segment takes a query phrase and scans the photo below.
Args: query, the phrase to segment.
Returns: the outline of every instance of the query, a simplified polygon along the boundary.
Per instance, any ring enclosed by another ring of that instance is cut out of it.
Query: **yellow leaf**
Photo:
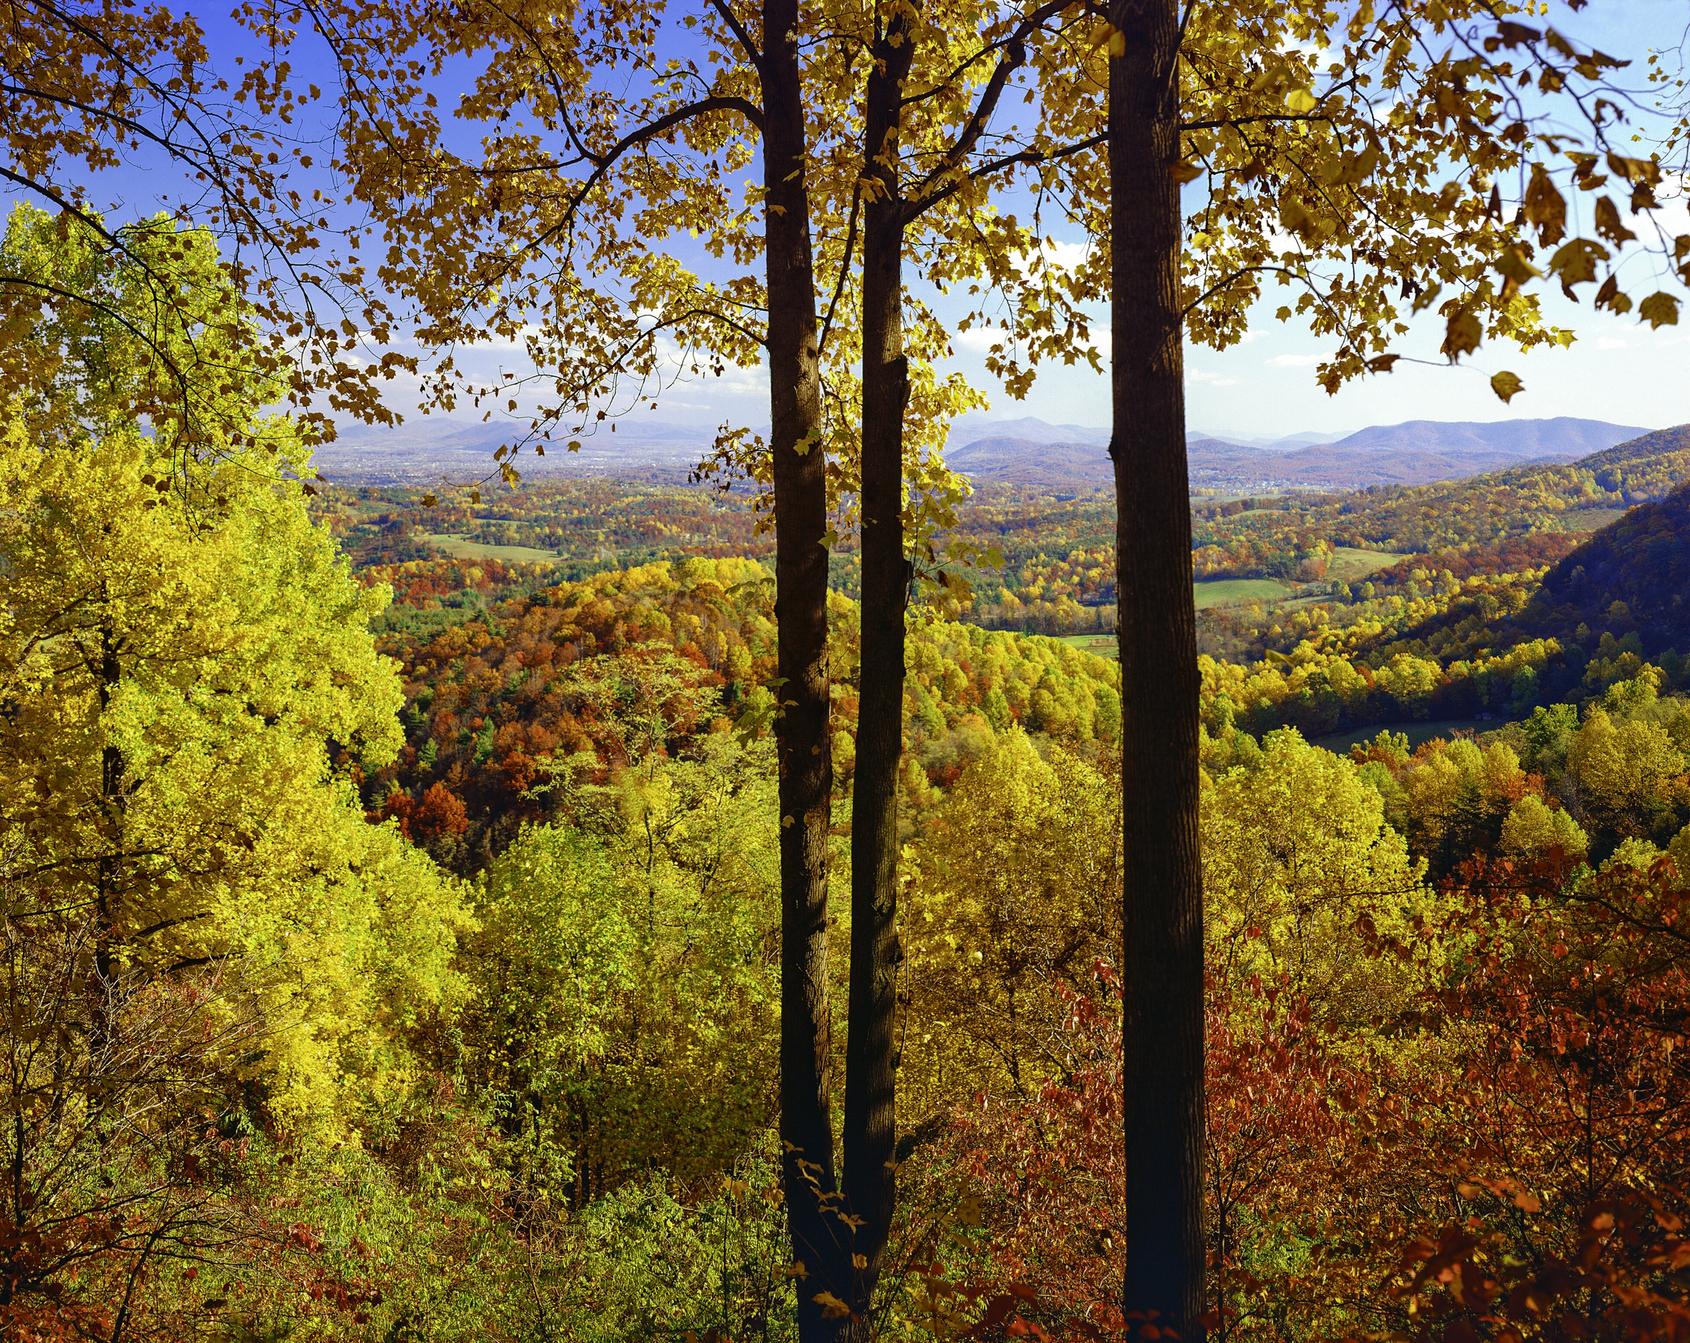
[[[1594,301],[1596,307],[1610,309],[1617,314],[1622,314],[1630,310],[1633,305],[1632,299],[1618,288],[1617,276],[1611,272],[1598,291]]]
[[[1502,257],[1496,264],[1496,269],[1505,278],[1505,293],[1510,293],[1542,273],[1530,263],[1524,250],[1518,247],[1511,247],[1505,251]]]
[[[1573,285],[1595,280],[1597,261],[1606,259],[1609,254],[1601,245],[1587,239],[1575,239],[1566,243],[1553,254],[1549,263],[1549,270],[1560,279],[1564,292],[1573,297]]]
[[[847,1304],[833,1293],[824,1290],[813,1297],[813,1301],[820,1307],[824,1318],[835,1319],[849,1318],[851,1313]]]
[[[1493,375],[1490,381],[1492,389],[1498,397],[1506,403],[1522,390],[1524,385],[1517,375],[1509,371],[1502,371]]]
[[[1623,223],[1617,207],[1611,197],[1603,196],[1597,200],[1595,207],[1595,224],[1598,234],[1618,244],[1634,239],[1638,236]]]
[[[1288,110],[1297,115],[1305,115],[1315,110],[1318,105],[1318,101],[1312,91],[1304,88],[1290,90],[1285,97],[1285,103]]]
[[[1523,213],[1526,220],[1537,227],[1541,240],[1545,243],[1554,242],[1564,235],[1567,209],[1565,199],[1543,164],[1534,164],[1523,199]]]
[[[1453,360],[1464,354],[1471,353],[1479,347],[1482,339],[1482,328],[1478,319],[1469,309],[1462,307],[1455,310],[1448,320],[1446,336],[1442,346],[1443,353]]]

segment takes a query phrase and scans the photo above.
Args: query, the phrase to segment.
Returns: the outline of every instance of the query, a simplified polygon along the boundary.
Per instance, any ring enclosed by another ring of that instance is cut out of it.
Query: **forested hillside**
[[[1581,626],[1586,643],[1600,630],[1621,639],[1632,637],[1648,655],[1690,651],[1690,609],[1686,606],[1690,575],[1690,493],[1683,486],[1661,500],[1636,506],[1624,518],[1591,537],[1548,571],[1527,619],[1541,628],[1571,631],[1575,638]]]
[[[1614,440],[1686,412],[1648,373],[1669,366],[1690,272],[1683,34],[1648,7],[1451,0],[952,4],[936,0],[626,0],[250,5],[211,18],[160,0],[14,0],[0,32],[0,1194],[1,1343],[1690,1343],[1690,424]],[[1447,414],[1330,439],[1291,419],[1300,390],[1379,408],[1448,398]],[[1111,428],[1043,424],[964,439],[990,401],[1060,409],[1083,389]],[[1221,411],[1277,448],[1205,440],[1190,424]]]
[[[428,526],[487,527],[470,508],[440,525],[412,495],[306,494],[307,456],[284,421],[243,418],[237,407],[267,397],[255,367],[230,388],[226,440],[186,461],[188,504],[156,503],[170,458],[124,417],[120,389],[151,374],[106,328],[114,385],[63,380],[9,429],[5,481],[7,990],[13,1011],[7,1321],[22,1338],[106,1335],[119,1283],[145,1282],[125,1317],[154,1337],[180,1322],[351,1338],[774,1336],[795,1295],[773,1196],[779,825],[768,734],[780,711],[772,580],[745,509],[653,493],[516,492],[491,555],[396,543]],[[1459,1214],[1498,1246],[1582,1242],[1591,1189],[1612,1189],[1614,1152],[1655,1189],[1669,1188],[1688,1149],[1680,1071],[1651,1042],[1686,970],[1675,931],[1690,869],[1690,718],[1681,610],[1684,492],[1643,504],[1593,536],[1563,530],[1565,512],[1662,489],[1683,452],[1670,433],[1592,463],[1416,491],[1195,506],[1214,528],[1274,525],[1410,550],[1290,599],[1211,611],[1248,656],[1201,662],[1215,1291],[1241,1330],[1258,1309],[1311,1334],[1338,1328],[1397,1266],[1402,1244]],[[909,860],[904,939],[906,1145],[895,1298],[905,1337],[950,1338],[1014,1316],[1052,1336],[1104,1327],[1122,1249],[1115,1235],[1119,924],[1105,895],[1119,875],[1120,676],[1109,645],[982,629],[940,587],[908,641],[899,835]],[[1030,602],[1110,596],[1106,543],[1043,569],[1051,517],[1100,518],[1103,503],[990,495],[964,516]],[[844,881],[859,699],[849,671],[832,684],[835,836]],[[831,598],[831,661],[856,665],[859,613],[844,590]],[[593,548],[574,559],[510,562],[496,548],[557,538]],[[61,265],[63,243],[25,216],[6,245]],[[1616,1272],[1645,1272],[1657,1232],[1609,1244]],[[1578,990],[1580,966],[1601,961],[1616,989],[1595,1007]],[[1594,1055],[1552,1047],[1566,1030],[1602,1041]]]

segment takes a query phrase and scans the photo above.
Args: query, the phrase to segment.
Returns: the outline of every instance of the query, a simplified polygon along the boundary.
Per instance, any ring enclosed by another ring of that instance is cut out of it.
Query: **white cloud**
[[[952,345],[958,350],[981,354],[988,352],[993,345],[1005,341],[1008,333],[997,327],[976,326],[954,332],[951,337]]]
[[[1197,368],[1186,368],[1186,382],[1197,384],[1219,387],[1233,386],[1237,384],[1237,379],[1229,377],[1212,370]]]
[[[526,323],[510,335],[489,334],[484,340],[477,342],[475,348],[495,352],[519,352],[526,353],[529,341],[544,334],[543,328],[533,323]]]
[[[995,325],[975,326],[953,332],[951,338],[952,347],[959,353],[982,355],[989,353],[994,345],[1002,345],[1007,348],[1013,344],[1013,333]],[[1107,323],[1092,323],[1085,339],[1074,342],[1077,349],[1089,349],[1104,357],[1110,355],[1111,329]]]
[[[1043,246],[1044,253],[1053,265],[1066,269],[1077,268],[1087,260],[1091,249],[1091,241],[1072,241],[1046,240]]]
[[[1323,356],[1316,354],[1287,353],[1270,357],[1265,361],[1268,366],[1278,368],[1311,368],[1317,366],[1322,360]]]
[[[1038,242],[1036,249],[1047,267],[1054,271],[1071,271],[1081,266],[1087,261],[1094,243],[1089,239],[1073,241],[1044,238]],[[1017,259],[1018,267],[1025,276],[1030,270],[1028,262],[1035,249],[1029,248],[1019,253]]]

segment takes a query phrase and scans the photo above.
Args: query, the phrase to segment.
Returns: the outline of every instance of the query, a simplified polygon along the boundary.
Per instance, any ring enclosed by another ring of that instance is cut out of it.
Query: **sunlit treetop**
[[[280,380],[279,393],[311,419],[328,412],[382,421],[393,419],[380,397],[381,385],[409,362],[385,346],[395,334],[385,301],[368,282],[355,227],[348,227],[322,169],[328,158],[313,108],[323,91],[301,78],[287,44],[252,46],[228,62],[195,16],[171,5],[117,0],[17,0],[0,34],[0,184],[14,201],[24,201],[81,223],[100,249],[126,261],[140,305],[128,315],[137,337],[149,341],[177,385],[174,401],[195,381],[190,370],[173,364],[172,347],[196,318],[178,306],[184,293],[155,253],[157,220],[132,221],[159,208],[216,240],[216,254],[249,307],[256,339],[250,352]],[[44,301],[62,305],[94,301],[71,277],[7,269],[0,272],[0,329],[30,323]],[[180,431],[200,433],[191,404]],[[152,203],[136,211],[139,193]]]
[[[1442,322],[1441,356],[1453,363],[1488,341],[1567,344],[1573,333],[1545,321],[1539,300],[1542,284],[1658,327],[1678,321],[1680,287],[1690,276],[1690,238],[1677,233],[1664,206],[1676,189],[1657,148],[1665,123],[1646,77],[1545,22],[1546,7],[1473,0],[1427,0],[1337,7],[1300,0],[1272,0],[1267,4],[1191,6],[1178,67],[1185,201],[1184,317],[1190,340],[1221,349],[1241,339],[1257,303],[1284,288],[1279,320],[1301,319],[1332,349],[1317,375],[1329,390],[1409,356],[1402,346],[1415,314],[1433,312]],[[1038,360],[1062,354],[1075,340],[1073,299],[1097,300],[1104,294],[1106,248],[1095,248],[1052,289],[1070,302],[1016,314],[990,364],[1013,387],[1025,387]],[[1053,156],[1059,143],[1080,144],[1098,125],[1105,64],[1122,40],[1098,19],[1086,58],[1045,79],[1039,145]],[[1066,206],[1098,238],[1107,232],[1107,176],[1094,153],[1085,170],[1062,174]],[[1491,385],[1505,402],[1522,388],[1515,374],[1499,370]]]

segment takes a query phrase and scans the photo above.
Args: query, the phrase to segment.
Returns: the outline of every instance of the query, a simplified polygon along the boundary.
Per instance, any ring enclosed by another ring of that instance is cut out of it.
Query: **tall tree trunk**
[[[1203,1144],[1203,921],[1199,835],[1198,696],[1185,426],[1179,270],[1182,222],[1176,166],[1180,158],[1177,0],[1110,0],[1110,20],[1126,45],[1111,65],[1108,106],[1111,221],[1113,459],[1116,485],[1120,661],[1123,705],[1124,1129],[1127,1173],[1125,1307],[1135,1325],[1149,1318],[1188,1341],[1203,1338],[1202,1148]]]
[[[118,746],[108,743],[101,750],[99,806],[104,850],[96,863],[95,920],[93,942],[94,962],[90,993],[92,1000],[89,1077],[91,1089],[104,1072],[115,1042],[120,996],[118,969],[120,900],[126,843],[125,816],[128,795],[123,754]],[[95,670],[95,683],[102,730],[109,727],[103,720],[121,680],[121,667],[108,586],[102,579],[98,666]]]
[[[797,1286],[800,1337],[807,1343],[837,1338],[839,1325],[824,1315],[815,1298],[822,1292],[844,1295],[850,1260],[838,1217],[829,1074],[831,1046],[826,966],[828,854],[832,771],[828,726],[826,484],[814,269],[805,164],[806,137],[797,40],[798,0],[764,0],[761,69],[765,123],[764,154],[772,466],[775,507],[777,654],[782,710],[776,721],[782,900],[780,1090],[784,1188],[795,1261],[805,1268]]]
[[[897,929],[898,839],[897,778],[902,749],[906,611],[910,576],[903,531],[903,448],[909,377],[902,326],[902,259],[906,214],[897,179],[902,91],[913,57],[905,7],[897,5],[876,35],[866,88],[864,210],[861,471],[861,612],[860,687],[852,813],[852,914],[847,1062],[843,1149],[846,1202],[860,1222],[852,1246],[861,1259],[852,1280],[850,1338],[868,1338],[870,1307],[895,1206]]]

